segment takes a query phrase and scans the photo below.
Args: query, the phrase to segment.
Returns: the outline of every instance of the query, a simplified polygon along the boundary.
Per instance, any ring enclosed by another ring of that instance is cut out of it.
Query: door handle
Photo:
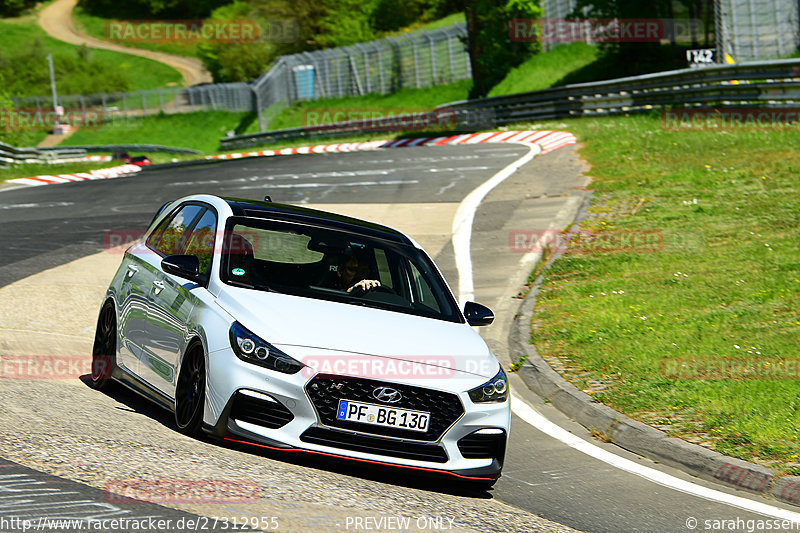
[[[127,265],[128,272],[127,273],[127,277],[130,278],[134,276],[139,270],[137,266],[132,264],[128,264],[130,265]]]
[[[155,293],[158,294],[163,290],[164,290],[165,286],[163,282],[156,280],[154,282],[153,280],[153,285],[155,288]]]

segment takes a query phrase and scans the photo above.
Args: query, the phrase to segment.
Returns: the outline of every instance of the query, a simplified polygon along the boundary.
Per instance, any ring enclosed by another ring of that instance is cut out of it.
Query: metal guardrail
[[[175,147],[169,147],[160,145],[148,144],[113,144],[111,145],[95,145],[77,146],[73,147],[67,146],[50,147],[46,148],[38,148],[38,150],[45,151],[76,150],[82,150],[86,153],[111,152],[126,151],[152,153],[154,152],[180,154],[202,154],[202,152],[194,149]]]
[[[58,147],[49,149],[31,148],[20,148],[0,142],[0,166],[8,164],[33,163],[47,163],[59,159],[85,156],[88,152],[81,147]]]
[[[21,148],[0,142],[0,165],[30,163],[52,163],[64,159],[85,157],[88,153],[128,151],[150,153],[157,152],[179,154],[202,154],[202,152],[187,148],[179,148],[148,144],[127,144],[75,146],[64,146],[33,148],[29,147]]]
[[[800,107],[800,59],[781,60],[678,70],[567,86],[511,95],[448,103],[431,110],[429,123],[448,126],[449,130],[475,131],[518,122],[586,116],[597,116],[644,111],[661,108],[710,106],[729,107]],[[395,128],[380,129],[381,122],[352,121],[308,128],[295,128],[222,138],[220,142],[223,149],[255,146],[283,140],[328,137],[383,131],[401,131],[409,129],[406,124],[419,120],[417,115],[404,115],[390,118]]]

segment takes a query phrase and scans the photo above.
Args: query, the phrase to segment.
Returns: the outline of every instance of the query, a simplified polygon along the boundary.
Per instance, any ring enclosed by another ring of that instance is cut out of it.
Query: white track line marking
[[[795,512],[695,484],[624,458],[601,448],[569,432],[547,419],[524,401],[512,394],[511,399],[512,412],[528,424],[574,449],[617,468],[642,477],[660,485],[689,494],[774,518],[800,523],[800,513]],[[470,253],[473,220],[478,207],[487,194],[521,166],[531,160],[541,152],[541,146],[522,144],[531,148],[528,153],[504,168],[475,189],[460,203],[454,218],[452,229],[455,260],[459,278],[459,299],[462,305],[474,297],[473,273]]]
[[[547,419],[524,401],[512,394],[511,399],[513,413],[530,425],[574,449],[617,468],[642,477],[663,486],[706,499],[723,503],[745,510],[776,518],[800,523],[800,513],[795,512],[702,486],[673,476],[622,457],[599,447],[569,432]]]
[[[537,145],[522,145],[528,147],[529,151],[523,156],[504,168],[488,180],[475,189],[460,203],[453,220],[452,231],[452,236],[456,266],[459,274],[459,299],[462,305],[474,297],[474,290],[472,270],[472,263],[470,254],[473,219],[477,208],[488,193],[524,164],[531,160],[541,152],[541,147]]]

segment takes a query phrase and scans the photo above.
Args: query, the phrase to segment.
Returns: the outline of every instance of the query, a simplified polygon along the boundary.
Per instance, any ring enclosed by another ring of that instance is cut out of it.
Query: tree
[[[686,10],[692,19],[701,13],[694,10],[702,4],[697,0],[680,0],[676,3],[671,0],[652,0],[646,3],[639,0],[577,0],[576,6],[571,16],[577,18],[623,19],[628,20],[661,18],[669,21],[679,17],[674,8]],[[684,66],[683,53],[677,48],[674,36],[670,31],[669,39],[672,46],[663,46],[659,43],[627,42],[609,42],[599,44],[605,61],[625,66],[625,70],[632,74],[657,71]],[[666,25],[665,30],[671,29]]]
[[[470,92],[470,98],[484,97],[494,85],[502,81],[510,70],[523,62],[531,55],[541,50],[541,43],[512,41],[509,35],[509,22],[515,19],[539,19],[543,13],[538,0],[462,0],[467,23],[468,37],[468,48],[473,79],[473,86]]]
[[[17,16],[27,9],[32,7],[36,4],[36,0],[0,0],[0,16],[11,16],[9,17]]]

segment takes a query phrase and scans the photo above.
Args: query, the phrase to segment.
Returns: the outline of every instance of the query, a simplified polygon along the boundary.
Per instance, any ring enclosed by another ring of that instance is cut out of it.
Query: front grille
[[[245,394],[240,391],[235,394],[229,418],[239,421],[250,423],[271,429],[277,429],[289,423],[295,416],[284,406],[276,400],[272,401],[253,397]]]
[[[506,435],[504,431],[502,434],[487,434],[473,433],[466,436],[459,440],[457,444],[460,451],[464,458],[496,458],[502,464],[504,457],[506,442]]]
[[[440,445],[428,443],[412,442],[358,434],[332,429],[323,428],[314,426],[308,429],[301,435],[300,439],[305,442],[354,451],[413,460],[441,463],[447,462],[448,458],[444,449]]]
[[[306,387],[306,391],[317,411],[322,423],[326,425],[360,432],[420,441],[437,441],[442,435],[464,412],[461,402],[455,394],[424,388],[366,379],[328,375],[320,375],[311,380]],[[422,432],[405,429],[378,426],[359,422],[338,420],[336,414],[340,399],[357,401],[390,407],[429,412],[430,416],[428,431]],[[403,397],[398,402],[389,404],[376,400],[373,396],[373,391],[380,386],[390,387],[399,391]]]

